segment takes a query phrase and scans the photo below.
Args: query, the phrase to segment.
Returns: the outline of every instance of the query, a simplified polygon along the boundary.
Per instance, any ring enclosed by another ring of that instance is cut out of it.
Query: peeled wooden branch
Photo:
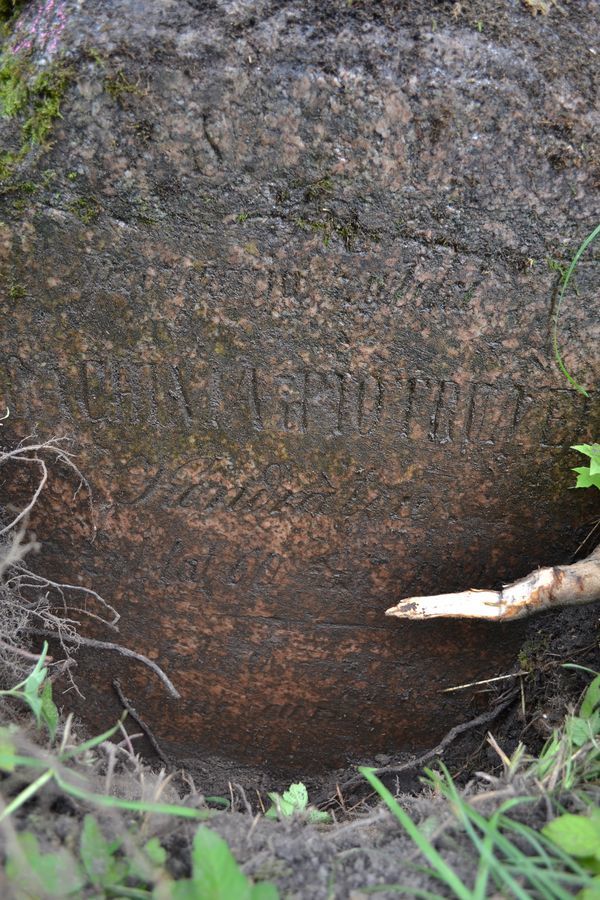
[[[453,617],[487,619],[496,621],[521,618],[542,610],[571,605],[586,604],[600,599],[600,544],[587,558],[573,564],[539,569],[498,591],[473,589],[456,593],[406,598],[396,605],[386,610],[386,615],[416,620],[438,617]]]

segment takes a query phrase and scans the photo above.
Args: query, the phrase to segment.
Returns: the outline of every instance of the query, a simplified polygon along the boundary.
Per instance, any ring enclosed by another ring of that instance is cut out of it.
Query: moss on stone
[[[5,52],[0,58],[0,114],[6,118],[12,118],[24,110],[28,102],[27,63],[25,59],[16,55],[11,55]]]
[[[327,175],[308,185],[305,191],[304,196],[304,202],[319,201],[332,194],[334,190],[334,185],[332,177]]]
[[[9,28],[10,25],[19,14],[24,4],[24,0],[0,0],[0,22],[4,29]]]
[[[137,84],[129,80],[121,68],[114,73],[106,75],[103,82],[105,91],[115,100],[121,100],[125,94],[141,94],[141,90]]]
[[[343,219],[327,211],[323,219],[309,219],[302,217],[296,218],[295,223],[303,230],[321,234],[324,246],[328,247],[334,236],[341,240],[346,250],[351,250],[358,238],[364,238],[374,241],[379,241],[379,235],[374,230],[363,227],[356,217]]]
[[[10,298],[14,300],[21,299],[26,296],[27,292],[25,288],[21,284],[13,283],[9,289],[9,294]]]
[[[72,201],[69,205],[69,211],[73,213],[83,224],[89,224],[97,219],[101,211],[101,204],[93,197],[84,197],[82,196]]]
[[[8,196],[13,198],[13,205],[22,204],[26,205],[28,198],[38,192],[40,186],[32,181],[13,181],[13,182],[2,186],[0,189],[0,195]]]
[[[0,179],[7,179],[29,151],[36,146],[46,146],[56,120],[61,116],[61,105],[74,72],[62,61],[55,61],[43,70],[37,69],[27,57],[5,50],[0,56],[0,117],[17,120],[20,124],[18,139],[18,148],[5,151],[0,155]]]

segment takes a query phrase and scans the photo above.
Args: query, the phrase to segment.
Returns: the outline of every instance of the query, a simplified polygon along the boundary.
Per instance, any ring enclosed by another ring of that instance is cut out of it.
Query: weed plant
[[[118,746],[111,741],[122,729],[121,722],[101,735],[80,742],[73,738],[71,716],[61,725],[52,697],[44,647],[38,661],[26,678],[3,694],[29,711],[37,728],[47,732],[32,742],[23,726],[11,725],[0,728],[0,836],[3,846],[3,873],[7,898],[64,897],[127,897],[160,900],[278,900],[278,888],[269,881],[252,881],[239,866],[226,842],[209,825],[216,812],[203,803],[192,805],[160,801],[170,782],[162,771],[155,783],[153,800],[120,797],[109,777],[102,791],[91,785],[94,755],[102,750],[114,759]],[[593,676],[578,706],[553,733],[538,757],[529,756],[522,744],[508,757],[490,735],[489,740],[502,762],[499,775],[480,773],[461,791],[444,765],[425,770],[424,782],[429,793],[438,797],[441,814],[416,823],[371,768],[360,770],[423,857],[431,888],[404,887],[401,880],[412,864],[398,859],[399,883],[365,888],[360,894],[387,892],[427,898],[450,896],[466,900],[479,900],[491,896],[515,897],[521,900],[565,900],[575,894],[582,900],[597,899],[600,885],[600,675]],[[325,836],[345,827],[361,827],[360,817],[347,825],[337,825],[328,814],[310,807],[305,786],[297,782],[281,795],[270,793],[274,805],[264,816],[276,830],[292,817],[304,828],[316,822]],[[36,800],[43,806],[49,798],[63,797],[80,811],[82,825],[77,839],[45,848],[34,826]],[[187,874],[177,877],[167,848],[158,837],[147,835],[149,818],[166,817],[200,822],[191,841]],[[458,847],[473,860],[471,878],[461,876],[448,859],[448,845]]]
[[[600,676],[596,675],[585,692],[577,713],[568,715],[562,728],[556,729],[537,759],[528,756],[521,743],[510,758],[504,754],[492,737],[488,738],[501,758],[504,770],[501,777],[479,776],[490,785],[490,790],[460,791],[443,762],[438,769],[425,769],[424,784],[445,799],[452,818],[438,830],[438,837],[453,831],[458,840],[470,842],[474,856],[478,861],[472,883],[465,883],[422,829],[417,826],[371,768],[360,770],[409,835],[428,864],[429,874],[460,900],[483,900],[490,895],[522,899],[566,900],[576,894],[582,900],[596,900],[600,895]],[[539,829],[522,820],[525,812],[538,812],[543,805],[548,821]],[[406,890],[400,885],[387,885],[385,889],[427,898],[437,896],[428,891]],[[486,804],[494,809],[490,814],[481,810]]]

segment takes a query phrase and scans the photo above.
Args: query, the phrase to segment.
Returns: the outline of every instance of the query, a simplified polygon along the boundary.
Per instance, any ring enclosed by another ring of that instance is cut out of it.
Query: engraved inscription
[[[306,368],[271,370],[261,366],[214,359],[156,363],[120,358],[86,359],[75,365],[46,364],[42,372],[32,370],[31,365],[13,355],[0,372],[0,389],[3,400],[18,411],[26,397],[47,411],[55,410],[68,420],[91,423],[92,427],[153,425],[162,430],[174,429],[190,433],[217,429],[248,435],[265,432],[295,435],[337,436],[341,438],[388,438],[415,444],[500,446],[516,438],[543,446],[567,446],[580,423],[597,421],[600,411],[597,391],[586,401],[569,389],[538,389],[528,392],[521,385],[466,383],[424,375],[406,377],[389,372],[375,373],[313,370]]]

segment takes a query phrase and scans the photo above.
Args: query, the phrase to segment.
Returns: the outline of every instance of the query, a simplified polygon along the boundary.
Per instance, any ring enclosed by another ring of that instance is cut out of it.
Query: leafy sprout
[[[571,447],[589,458],[590,462],[587,466],[575,467],[573,470],[578,476],[575,488],[584,488],[596,486],[600,490],[600,444],[589,444],[575,445]]]

